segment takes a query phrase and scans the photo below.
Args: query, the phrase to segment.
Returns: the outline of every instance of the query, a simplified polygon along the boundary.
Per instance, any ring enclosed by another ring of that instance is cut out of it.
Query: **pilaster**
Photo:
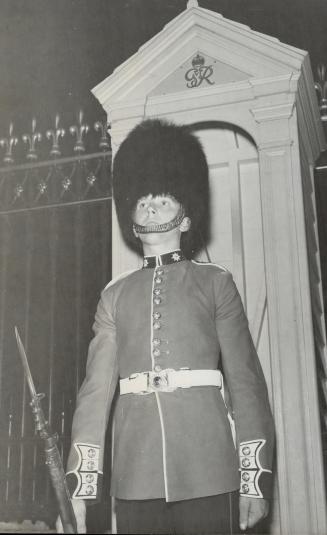
[[[277,483],[279,499],[279,511],[280,533],[296,535],[326,534],[325,498],[319,420],[319,406],[316,397],[315,356],[312,323],[306,240],[296,110],[291,98],[288,104],[251,109],[259,130],[259,153],[264,244],[269,332],[271,351],[272,392],[277,440]]]

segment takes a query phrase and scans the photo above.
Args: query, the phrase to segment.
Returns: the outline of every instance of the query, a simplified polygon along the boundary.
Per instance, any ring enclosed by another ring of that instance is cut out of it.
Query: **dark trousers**
[[[239,491],[202,498],[167,503],[164,499],[142,500],[126,500],[116,499],[117,528],[118,534],[139,534],[210,535],[234,535],[240,532],[239,527]]]

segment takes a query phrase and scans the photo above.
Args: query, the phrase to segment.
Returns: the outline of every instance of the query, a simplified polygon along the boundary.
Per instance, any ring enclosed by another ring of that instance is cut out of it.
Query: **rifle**
[[[44,442],[44,448],[46,459],[46,463],[58,504],[60,517],[63,525],[64,533],[77,534],[77,529],[76,520],[71,501],[70,493],[68,488],[60,454],[57,446],[58,438],[57,433],[52,433],[46,420],[40,402],[46,396],[42,393],[37,394],[35,388],[24,347],[20,338],[17,327],[15,327],[15,335],[19,351],[31,397],[31,405],[37,431]]]

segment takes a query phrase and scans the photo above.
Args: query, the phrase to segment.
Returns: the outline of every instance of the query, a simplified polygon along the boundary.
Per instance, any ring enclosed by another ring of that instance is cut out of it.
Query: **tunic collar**
[[[172,264],[180,262],[186,259],[184,255],[180,249],[178,249],[161,255],[153,256],[144,256],[143,263],[143,268],[154,268],[159,266],[164,265]]]

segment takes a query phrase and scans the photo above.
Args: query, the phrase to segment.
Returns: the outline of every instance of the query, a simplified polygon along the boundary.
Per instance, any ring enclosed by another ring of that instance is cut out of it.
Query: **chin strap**
[[[133,230],[138,233],[142,234],[153,233],[160,233],[167,232],[179,226],[183,220],[185,216],[184,208],[181,206],[179,213],[175,216],[176,217],[167,223],[150,225],[148,226],[144,226],[136,224],[133,224]]]

